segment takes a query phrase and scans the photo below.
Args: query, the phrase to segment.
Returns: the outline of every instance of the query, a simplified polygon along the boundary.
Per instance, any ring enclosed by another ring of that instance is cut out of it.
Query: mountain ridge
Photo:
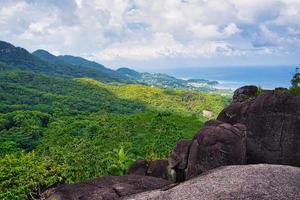
[[[31,70],[35,72],[41,72],[49,75],[80,78],[87,77],[105,82],[130,83],[134,83],[170,89],[184,89],[202,91],[217,91],[214,87],[219,82],[202,79],[193,79],[185,80],[174,77],[167,74],[159,73],[138,72],[132,69],[124,67],[115,70],[105,67],[105,66],[94,61],[91,61],[81,57],[70,55],[62,55],[56,56],[45,50],[39,49],[31,53],[25,49],[20,47],[16,47],[8,42],[0,41],[0,61],[24,70],[24,69]]]
[[[118,72],[137,81],[139,83],[152,86],[156,86],[166,88],[174,88],[185,89],[196,90],[207,91],[211,91],[216,90],[212,87],[218,84],[218,82],[216,81],[211,81],[204,79],[186,79],[188,80],[181,79],[162,73],[155,73],[143,72],[141,73],[129,68],[123,67],[116,70]]]

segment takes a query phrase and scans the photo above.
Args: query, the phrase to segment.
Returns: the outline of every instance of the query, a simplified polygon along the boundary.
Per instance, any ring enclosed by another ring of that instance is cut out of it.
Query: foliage
[[[258,86],[257,95],[259,96],[263,94],[264,92],[264,91],[261,86]]]
[[[300,95],[300,75],[299,68],[296,68],[295,74],[293,76],[291,82],[290,92],[295,95]]]
[[[85,60],[82,58],[77,58],[77,60],[82,61],[77,63],[69,62],[70,59],[66,59],[57,57],[45,51],[38,51],[31,54],[26,50],[22,48],[14,46],[6,42],[0,41],[0,58],[1,62],[12,65],[14,69],[30,70],[35,72],[44,73],[53,76],[81,77],[90,77],[101,81],[108,82],[129,82],[128,77],[122,76],[118,73],[103,66],[98,63],[95,67],[93,62]]]
[[[49,121],[50,115],[36,111],[17,111],[4,114],[0,115],[0,133],[1,137],[0,141],[1,147],[4,143],[6,147],[6,152],[8,148],[12,146],[15,146],[21,149],[28,150],[33,150],[37,146],[42,135],[43,130],[46,128]]]
[[[128,68],[121,68],[116,71],[117,72],[131,79],[136,81],[138,83],[153,86],[164,88],[176,88],[193,90],[200,91],[215,91],[217,90],[212,87],[213,86],[219,83],[216,81],[210,81],[203,79],[192,79],[186,80],[180,79],[170,76],[166,74],[156,73],[151,73],[143,72],[145,73],[140,73]]]
[[[45,188],[56,185],[60,181],[64,179],[61,173],[64,168],[51,161],[37,155],[35,152],[26,153],[22,153],[16,154],[10,154],[5,156],[4,158],[0,159],[0,199],[7,200],[19,200],[28,198],[38,197]]]
[[[63,183],[71,183],[106,175],[122,175],[133,161],[140,158],[151,159],[166,158],[179,139],[191,139],[206,119],[202,115],[202,110],[212,110],[216,116],[229,102],[229,98],[214,94],[193,91],[162,89],[140,85],[110,84],[105,84],[89,78],[81,78],[75,79],[59,77],[54,77],[28,71],[17,70],[0,62],[0,199],[32,199],[39,196],[42,191],[50,187]]]

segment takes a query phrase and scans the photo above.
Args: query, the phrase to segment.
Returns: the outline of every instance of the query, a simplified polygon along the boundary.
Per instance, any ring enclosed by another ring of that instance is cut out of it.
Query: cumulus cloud
[[[294,62],[298,61],[294,56],[300,52],[300,20],[300,0],[167,0],[82,0],[0,0],[0,39],[5,40],[32,50],[40,48],[46,49],[57,54],[71,54],[83,56],[107,63],[117,60],[130,60],[145,61],[164,58],[173,59],[196,59],[209,58],[220,63],[224,57],[252,57],[258,55],[271,55],[275,57],[281,54],[289,55]]]

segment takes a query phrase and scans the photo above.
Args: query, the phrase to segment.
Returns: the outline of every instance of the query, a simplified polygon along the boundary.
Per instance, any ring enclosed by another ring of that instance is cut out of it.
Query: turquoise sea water
[[[268,66],[269,67],[210,67],[188,68],[174,69],[167,72],[169,74],[179,78],[201,78],[211,80],[216,80],[220,83],[217,87],[219,88],[234,89],[244,85],[256,85],[266,89],[272,89],[276,87],[289,87],[291,78],[295,70],[295,66],[272,67]]]

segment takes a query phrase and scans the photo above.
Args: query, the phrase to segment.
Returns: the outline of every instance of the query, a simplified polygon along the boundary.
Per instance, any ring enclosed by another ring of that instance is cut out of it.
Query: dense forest
[[[175,89],[164,89],[135,84],[115,83],[104,83],[89,77],[68,77],[43,74],[4,63],[0,63],[0,192],[0,199],[33,199],[46,189],[62,183],[70,183],[94,178],[105,175],[122,175],[133,161],[139,158],[153,159],[166,158],[175,144],[177,140],[185,138],[190,139],[207,119],[202,114],[203,110],[213,111],[214,117],[229,102],[229,98],[217,94]]]
[[[24,49],[16,47],[4,42],[0,42],[0,198],[9,200],[34,199],[38,198],[42,192],[49,188],[65,183],[72,183],[107,175],[121,175],[125,173],[131,163],[137,159],[145,159],[150,160],[166,158],[179,139],[191,139],[197,130],[209,119],[203,115],[203,111],[210,111],[212,118],[216,117],[221,110],[229,103],[231,97],[213,92],[203,92],[190,89],[156,87],[138,84],[140,80],[131,76],[146,76],[129,69],[113,71],[97,63],[73,56],[54,56],[43,50],[38,50],[32,54]],[[300,74],[297,70],[292,80],[291,92],[299,94]],[[178,83],[171,77],[159,74],[154,78],[161,83]],[[151,77],[147,74],[144,82],[152,81]],[[202,83],[202,79],[190,81]]]

